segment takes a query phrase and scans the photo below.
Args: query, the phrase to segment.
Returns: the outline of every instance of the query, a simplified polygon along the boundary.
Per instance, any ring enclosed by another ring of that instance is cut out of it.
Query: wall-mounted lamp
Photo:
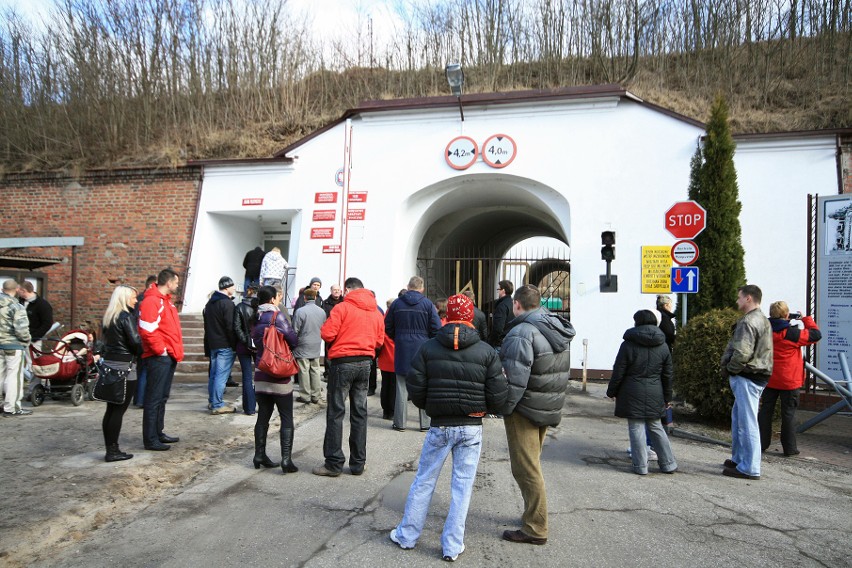
[[[464,121],[463,109],[461,100],[462,90],[464,82],[464,74],[460,64],[456,63],[447,65],[446,70],[445,70],[448,83],[451,89],[452,94],[457,97],[459,105],[461,120]]]

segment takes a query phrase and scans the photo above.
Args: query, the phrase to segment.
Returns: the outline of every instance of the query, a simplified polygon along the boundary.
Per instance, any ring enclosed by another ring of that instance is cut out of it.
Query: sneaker
[[[455,555],[448,555],[444,554],[442,557],[442,560],[448,562],[455,562],[458,558],[463,552],[464,552],[465,548],[463,544],[460,552]]]
[[[211,415],[217,415],[235,413],[236,409],[228,405],[213,409],[210,411]]]
[[[399,541],[396,528],[390,531],[389,536],[390,540],[396,544],[402,549],[406,550],[414,548],[411,546],[405,546]]]
[[[25,416],[32,415],[34,411],[27,409],[21,408],[11,413],[7,413],[7,414],[17,416]]]
[[[652,448],[648,447],[647,453],[647,457],[648,461],[657,461],[658,457],[656,453]],[[631,457],[632,457],[632,448],[628,447],[626,451],[627,455]]]

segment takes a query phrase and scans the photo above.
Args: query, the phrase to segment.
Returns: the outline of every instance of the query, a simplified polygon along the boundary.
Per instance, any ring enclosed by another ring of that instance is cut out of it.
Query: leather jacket
[[[102,355],[104,359],[115,361],[132,361],[141,356],[143,349],[136,319],[130,312],[121,312],[116,320],[108,327],[104,328],[102,337],[104,345]]]
[[[251,337],[252,320],[256,312],[256,308],[252,307],[252,298],[244,298],[240,303],[236,305],[234,314],[233,329],[238,342],[254,350],[253,343]]]

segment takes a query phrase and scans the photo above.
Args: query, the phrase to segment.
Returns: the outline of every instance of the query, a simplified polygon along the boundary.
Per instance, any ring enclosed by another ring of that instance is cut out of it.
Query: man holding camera
[[[781,405],[781,442],[784,455],[789,457],[800,453],[797,447],[795,432],[795,414],[799,399],[799,391],[804,384],[804,369],[801,348],[815,343],[821,339],[821,332],[811,316],[802,316],[801,312],[791,313],[786,302],[778,301],[770,304],[769,321],[772,327],[773,347],[773,365],[772,374],[767,385],[762,394],[758,419],[762,451],[766,451],[770,445],[772,437],[772,423],[776,402],[780,397]]]

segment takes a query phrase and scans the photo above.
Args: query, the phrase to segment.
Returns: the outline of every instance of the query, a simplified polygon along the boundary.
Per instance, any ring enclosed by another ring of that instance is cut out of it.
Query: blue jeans
[[[659,418],[653,419],[628,419],[629,436],[631,445],[631,455],[634,472],[641,475],[648,474],[648,465],[647,442],[651,442],[658,455],[658,464],[661,471],[668,472],[676,470],[677,466],[669,441]],[[650,438],[645,437],[649,431]]]
[[[454,556],[463,552],[465,524],[482,446],[482,425],[470,426],[431,427],[424,441],[417,473],[409,492],[403,517],[396,530],[400,544],[405,547],[414,547],[422,531],[439,475],[448,455],[452,452],[452,469],[450,506],[441,537],[443,555]]]
[[[251,354],[241,354],[237,356],[240,364],[242,380],[242,397],[244,413],[248,415],[253,415],[256,411],[256,404],[255,391],[253,382],[254,356]]]
[[[731,414],[732,420],[732,461],[738,464],[737,468],[740,472],[748,475],[759,476],[761,463],[761,445],[758,422],[758,408],[760,396],[765,386],[745,377],[733,374],[729,379],[730,387],[735,398]]]
[[[235,352],[232,348],[211,349],[210,359],[208,389],[209,397],[208,401],[213,409],[224,407],[224,402],[223,397],[226,384],[231,372],[235,357]]]
[[[146,364],[148,371],[148,378],[145,393],[145,401],[143,413],[143,439],[145,447],[159,445],[159,437],[163,434],[165,407],[168,400],[177,362],[169,356],[155,356],[146,358]]]
[[[340,472],[346,460],[342,450],[343,421],[345,414],[345,404],[348,396],[350,403],[350,432],[349,441],[350,457],[349,461],[350,469],[355,472],[362,471],[366,461],[367,415],[367,391],[371,364],[370,360],[338,363],[332,360],[327,390],[327,421],[323,447],[325,466],[329,471]]]

